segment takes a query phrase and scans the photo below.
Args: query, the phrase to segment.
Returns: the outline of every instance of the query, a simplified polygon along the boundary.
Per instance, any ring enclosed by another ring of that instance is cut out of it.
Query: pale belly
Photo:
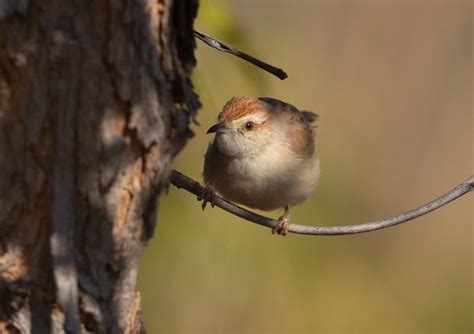
[[[269,157],[272,159],[266,159],[262,157],[257,157],[253,159],[233,159],[227,160],[221,156],[214,172],[203,175],[208,182],[214,186],[219,193],[229,200],[249,207],[267,211],[273,210],[287,206],[291,206],[299,204],[306,200],[314,190],[319,180],[319,158],[315,156],[304,161],[294,158],[290,161],[284,160],[279,157]]]

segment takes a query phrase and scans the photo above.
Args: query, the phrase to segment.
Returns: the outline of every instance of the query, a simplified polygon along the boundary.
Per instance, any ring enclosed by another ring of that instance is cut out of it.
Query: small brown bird
[[[253,208],[268,211],[284,207],[284,214],[279,219],[279,224],[271,232],[283,235],[287,234],[290,222],[289,207],[303,203],[314,190],[319,180],[320,172],[320,164],[314,143],[315,133],[312,124],[318,117],[315,113],[306,111],[300,111],[292,105],[273,98],[233,97],[224,106],[218,117],[218,123],[209,128],[208,133],[216,133],[214,140],[209,144],[206,154],[203,174],[206,188],[203,205],[204,210],[207,201],[212,202],[215,190],[229,200]]]

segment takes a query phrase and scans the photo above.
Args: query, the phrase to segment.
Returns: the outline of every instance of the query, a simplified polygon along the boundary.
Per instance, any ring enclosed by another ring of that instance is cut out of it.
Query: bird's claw
[[[212,205],[210,206],[213,207],[215,206],[215,191],[214,187],[207,185],[206,186],[203,190],[200,196],[197,197],[198,201],[203,201],[202,206],[202,210],[205,210],[206,206],[208,202]]]
[[[272,234],[276,234],[275,233],[279,235],[286,236],[288,232],[289,228],[289,218],[287,217],[280,217],[279,220],[278,225],[272,229]]]
[[[283,215],[278,219],[278,225],[273,228],[272,229],[272,234],[276,234],[280,235],[285,236],[288,234],[290,222],[290,218],[289,211],[288,207],[285,207],[285,211]]]

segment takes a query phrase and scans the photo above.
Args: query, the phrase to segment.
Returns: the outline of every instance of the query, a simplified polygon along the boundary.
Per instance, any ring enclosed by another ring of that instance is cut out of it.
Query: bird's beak
[[[226,127],[225,125],[221,123],[218,123],[212,126],[207,130],[207,134],[212,133],[221,132],[226,129]]]

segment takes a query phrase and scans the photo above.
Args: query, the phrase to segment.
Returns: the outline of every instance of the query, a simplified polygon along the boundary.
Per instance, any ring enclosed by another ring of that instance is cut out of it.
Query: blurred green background
[[[273,96],[318,113],[317,144],[322,163],[321,185],[307,202],[292,210],[292,221],[301,224],[328,225],[355,224],[391,216],[415,207],[440,195],[473,173],[473,116],[472,93],[473,4],[469,1],[203,1],[194,27],[287,71],[289,79],[282,81],[235,57],[217,51],[197,41],[197,64],[193,79],[204,107],[197,116],[201,126],[193,126],[196,134],[175,161],[175,168],[200,181],[204,153],[211,137],[204,133],[214,121],[223,104],[234,95]],[[171,187],[169,193],[161,198],[155,237],[150,242],[141,263],[139,282],[146,326],[149,333],[468,333],[474,332],[473,259],[473,195],[468,195],[431,214],[401,226],[360,235],[332,237],[290,235],[284,238],[271,235],[269,230],[241,220],[217,208],[202,211],[194,195]],[[273,212],[266,215],[278,217],[282,212]]]

